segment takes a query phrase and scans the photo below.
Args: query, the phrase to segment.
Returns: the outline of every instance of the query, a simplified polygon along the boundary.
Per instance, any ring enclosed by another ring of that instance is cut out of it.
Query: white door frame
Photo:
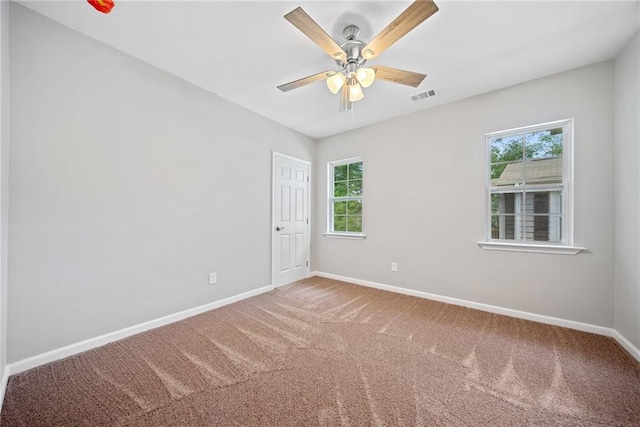
[[[275,257],[276,247],[275,229],[276,225],[275,216],[276,179],[276,158],[278,157],[292,160],[306,164],[309,169],[308,175],[309,179],[307,183],[307,203],[309,223],[307,225],[307,239],[306,244],[309,249],[308,262],[305,268],[307,276],[310,274],[310,269],[311,247],[310,243],[311,239],[311,224],[312,220],[311,215],[311,189],[312,177],[311,179],[312,167],[311,162],[272,150],[272,192],[271,203],[272,207],[271,220],[271,285],[276,287],[276,261]]]

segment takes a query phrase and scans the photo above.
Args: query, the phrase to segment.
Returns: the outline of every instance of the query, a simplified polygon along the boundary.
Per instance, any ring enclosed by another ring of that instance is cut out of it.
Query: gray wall
[[[613,61],[581,68],[377,124],[366,128],[323,139],[318,142],[316,161],[317,196],[314,270],[427,292],[608,327],[613,326],[613,235],[614,231],[613,188]],[[575,123],[575,245],[588,247],[588,251],[575,256],[487,251],[475,244],[484,239],[485,199],[484,133],[574,117]],[[321,235],[326,221],[326,162],[359,155],[364,156],[364,231],[369,237],[360,241],[326,238]],[[389,271],[392,260],[398,263],[399,272]]]
[[[11,130],[8,357],[11,362],[129,326],[262,287],[270,284],[271,149],[309,160],[316,154],[314,141],[17,5],[11,4]],[[218,285],[208,286],[208,272],[218,272]]]
[[[633,344],[640,349],[640,175],[639,171],[640,159],[640,68],[639,64],[640,50],[640,37],[638,32],[616,58],[615,65],[615,205],[616,212],[615,221],[616,226],[615,235],[615,328]]]
[[[6,366],[7,309],[7,240],[8,178],[9,130],[9,2],[0,1],[0,378],[3,377]]]

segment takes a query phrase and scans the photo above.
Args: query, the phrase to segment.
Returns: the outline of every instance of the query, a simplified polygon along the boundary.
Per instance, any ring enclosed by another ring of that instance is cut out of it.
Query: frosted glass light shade
[[[332,75],[326,79],[326,83],[328,88],[333,94],[337,94],[344,84],[346,79],[342,73],[339,72]]]
[[[360,100],[364,98],[364,93],[363,93],[361,85],[354,79],[353,78],[350,82],[349,87],[349,100],[353,102]]]
[[[374,82],[375,78],[375,70],[371,68],[363,68],[358,69],[356,73],[357,79],[361,85],[365,88],[369,87]]]

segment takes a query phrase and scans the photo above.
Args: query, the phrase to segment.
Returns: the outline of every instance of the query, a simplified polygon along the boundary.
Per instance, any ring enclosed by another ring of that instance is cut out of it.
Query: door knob
[[[284,230],[286,228],[284,227],[277,226],[276,229],[276,231]]]

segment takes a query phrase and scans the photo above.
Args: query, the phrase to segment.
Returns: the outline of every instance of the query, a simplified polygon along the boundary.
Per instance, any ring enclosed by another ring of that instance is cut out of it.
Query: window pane
[[[563,199],[562,194],[564,193],[560,190],[556,191],[549,191],[549,213],[554,214],[560,214],[564,213],[563,206]]]
[[[335,215],[334,218],[334,231],[346,231],[346,216],[342,215]]]
[[[504,214],[506,215],[492,215],[491,220],[491,239],[514,240],[523,240],[522,233],[521,215]]]
[[[340,181],[347,180],[348,174],[347,176],[347,171],[348,165],[344,164],[346,165],[335,166],[334,169],[334,181]]]
[[[362,230],[362,218],[359,214],[358,216],[350,216],[346,219],[348,220],[347,227],[347,231],[354,232],[361,232]]]
[[[334,202],[334,214],[338,215],[342,215],[346,214],[347,202],[341,201],[343,202]]]
[[[522,192],[518,192],[516,193],[500,193],[491,195],[491,214],[510,214],[519,213],[521,208]]]
[[[525,214],[562,214],[562,193],[560,189],[555,191],[537,192],[526,192],[526,207]]]
[[[363,164],[362,162],[359,162],[350,164],[349,165],[348,175],[350,180],[353,179],[362,179],[363,173]]]
[[[521,208],[522,192],[516,192],[514,193],[499,193],[491,195],[491,214],[512,214],[521,212]]]
[[[500,217],[497,215],[492,215],[491,218],[491,238],[494,239],[499,239],[500,237],[500,226],[501,222],[500,221]]]
[[[503,207],[502,205],[503,195],[499,194],[492,194],[491,197],[491,205],[490,209],[492,214],[503,213],[504,213]]]
[[[508,186],[519,185],[524,183],[524,163],[521,161],[515,161],[511,162],[491,164],[491,187]]]
[[[524,181],[528,184],[538,184],[561,183],[563,182],[563,157],[553,157],[551,158],[544,158],[529,160],[525,163],[524,174]]]
[[[343,197],[347,196],[347,182],[338,182],[334,183],[334,197]]]
[[[562,215],[529,215],[525,217],[524,226],[524,234],[525,240],[532,241],[559,242],[561,241],[562,223]]]
[[[349,183],[349,195],[352,196],[357,196],[362,195],[362,180],[355,180],[351,181],[351,180],[347,183]]]
[[[491,145],[491,163],[507,162],[516,161],[521,161],[524,157],[524,140],[523,136],[510,136],[512,137],[497,138],[490,141]]]
[[[359,200],[355,200],[347,202],[347,210],[349,215],[356,214],[361,214],[362,212],[362,202]]]
[[[563,139],[562,128],[554,129],[536,132],[526,135],[525,151],[527,159],[536,159],[557,157],[561,157],[563,152]]]

